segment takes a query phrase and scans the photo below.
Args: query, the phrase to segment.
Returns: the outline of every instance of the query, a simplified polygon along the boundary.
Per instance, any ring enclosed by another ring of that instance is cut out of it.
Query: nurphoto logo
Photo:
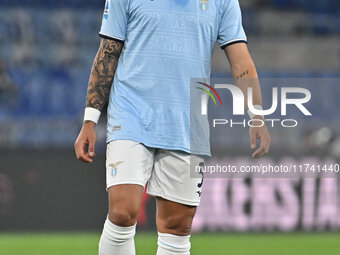
[[[265,117],[275,113],[278,109],[280,99],[280,110],[281,108],[280,116],[287,117],[287,106],[292,105],[298,108],[303,115],[308,116],[312,116],[312,113],[303,105],[307,103],[311,100],[311,93],[308,89],[300,87],[280,87],[282,88],[274,87],[272,89],[272,106],[268,109],[256,109],[253,103],[253,90],[250,86],[247,91],[247,96],[246,101],[244,94],[240,88],[235,85],[229,84],[216,84],[214,86],[201,82],[196,82],[204,87],[196,87],[204,92],[201,96],[201,115],[207,115],[208,111],[208,99],[211,98],[216,106],[218,105],[215,96],[216,96],[222,107],[223,105],[220,94],[216,89],[231,93],[233,100],[232,112],[234,116],[240,116],[245,115],[245,101],[247,103],[249,110],[253,114]],[[271,123],[272,128],[279,122],[284,127],[296,127],[299,122],[295,119],[275,119],[265,118],[265,120],[257,119],[253,119],[248,121],[244,120],[240,122],[236,122],[231,119],[213,119],[213,127],[220,125],[228,125],[231,127],[238,125],[247,126],[253,126],[258,127],[262,126],[266,123]],[[290,98],[291,94],[299,95],[299,98]],[[279,98],[279,94],[282,96]]]

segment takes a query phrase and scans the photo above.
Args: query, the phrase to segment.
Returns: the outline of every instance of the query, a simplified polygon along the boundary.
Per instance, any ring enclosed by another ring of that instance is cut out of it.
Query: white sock
[[[136,225],[128,227],[121,227],[114,224],[107,218],[105,222],[102,234],[100,239],[99,246],[99,255],[135,255],[135,247],[134,238],[136,227]]]
[[[158,234],[158,246],[157,255],[190,255],[190,250],[191,246],[190,241],[190,235],[186,236],[178,236],[169,234],[159,233]]]

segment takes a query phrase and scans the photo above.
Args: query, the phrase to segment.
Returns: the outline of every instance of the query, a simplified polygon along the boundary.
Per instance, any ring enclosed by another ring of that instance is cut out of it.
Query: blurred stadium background
[[[73,151],[73,143],[81,126],[88,76],[99,42],[98,32],[100,27],[104,0],[70,0],[66,1],[38,0],[0,0],[0,246],[0,255],[33,254],[95,254],[98,240],[107,209],[105,186],[105,118],[98,124],[97,160],[90,166],[76,161]],[[340,89],[336,79],[340,74],[340,0],[240,0],[243,13],[244,26],[249,39],[249,47],[261,77],[298,78],[310,79],[315,103],[311,105],[315,118],[311,121],[304,120],[300,128],[287,131],[280,129],[272,130],[273,139],[272,154],[266,160],[277,162],[287,160],[299,162],[306,157],[313,162],[339,162],[340,155],[339,102]],[[212,178],[206,180],[201,204],[194,223],[193,254],[340,254],[340,178],[314,179],[269,179],[261,180]],[[156,246],[156,236],[148,232],[155,230],[155,201],[145,194],[138,227],[144,231],[137,234],[137,247],[142,250],[139,254],[153,254]],[[247,132],[242,133],[226,133],[223,139],[212,141],[217,147],[227,146],[234,161],[240,162],[250,153]],[[231,75],[224,53],[216,46],[213,61],[213,76]],[[315,82],[315,78],[330,82],[329,86]]]

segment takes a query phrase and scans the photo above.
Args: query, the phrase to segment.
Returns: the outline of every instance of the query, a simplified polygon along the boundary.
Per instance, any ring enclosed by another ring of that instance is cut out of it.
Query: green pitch
[[[192,255],[294,255],[340,255],[340,233],[323,233],[313,234],[295,233],[293,234],[194,234],[192,237]],[[0,236],[0,255],[7,255],[97,255],[97,245],[99,238],[99,233],[30,233],[24,234],[8,233],[10,234],[2,233]],[[137,233],[136,239],[137,255],[154,255],[156,250],[157,235],[146,233]]]

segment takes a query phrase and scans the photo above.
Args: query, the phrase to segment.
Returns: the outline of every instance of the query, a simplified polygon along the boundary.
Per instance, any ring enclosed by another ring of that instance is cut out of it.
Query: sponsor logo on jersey
[[[200,0],[200,7],[202,11],[206,11],[208,8],[208,1],[210,0]]]
[[[117,175],[117,169],[118,165],[119,165],[125,161],[118,161],[118,162],[110,164],[109,166],[111,167],[111,174],[113,177]]]
[[[106,21],[108,18],[110,7],[110,0],[106,0],[104,12],[104,15],[103,16]]]

